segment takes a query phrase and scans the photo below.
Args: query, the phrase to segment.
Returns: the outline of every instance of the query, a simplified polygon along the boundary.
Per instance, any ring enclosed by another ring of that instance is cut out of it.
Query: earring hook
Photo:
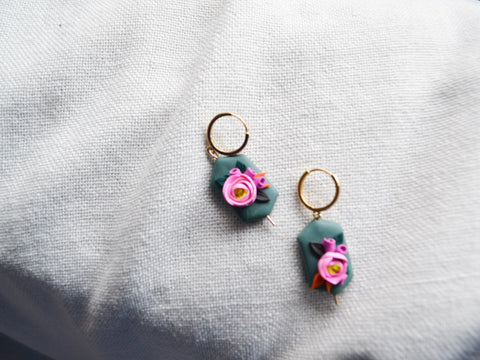
[[[216,115],[210,122],[207,129],[207,151],[209,155],[215,158],[218,158],[220,154],[228,156],[232,156],[237,154],[241,152],[246,146],[248,142],[249,138],[249,134],[247,126],[245,121],[237,115],[229,112],[224,112],[226,113],[221,113]],[[243,125],[245,129],[245,136],[243,144],[237,149],[232,151],[223,150],[218,147],[214,142],[212,138],[212,132],[214,123],[221,118],[226,116],[231,116],[239,120]]]
[[[321,212],[327,210],[333,206],[337,201],[339,197],[341,189],[340,184],[335,174],[325,169],[316,168],[318,169],[307,170],[303,173],[299,180],[297,190],[299,198],[302,204],[307,208],[312,211],[313,211],[315,220],[321,219]],[[335,190],[335,195],[333,199],[328,205],[321,207],[316,207],[308,203],[303,193],[304,182],[308,175],[316,171],[324,172],[329,175],[333,180],[335,184],[336,192]]]

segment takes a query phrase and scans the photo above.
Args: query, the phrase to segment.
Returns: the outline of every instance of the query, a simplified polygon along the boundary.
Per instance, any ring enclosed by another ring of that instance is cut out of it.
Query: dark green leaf
[[[237,169],[238,167],[242,173],[246,171],[247,169],[246,165],[241,162],[237,160],[236,165]]]
[[[227,173],[226,175],[225,175],[221,177],[216,179],[215,182],[221,186],[219,187],[223,187],[223,186],[226,180],[229,176]]]

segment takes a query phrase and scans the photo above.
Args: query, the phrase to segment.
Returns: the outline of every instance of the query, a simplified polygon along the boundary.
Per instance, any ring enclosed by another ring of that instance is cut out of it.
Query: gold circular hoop
[[[247,126],[244,120],[237,115],[229,112],[224,112],[226,113],[221,113],[216,115],[210,122],[207,129],[207,139],[208,145],[207,150],[209,154],[215,157],[212,153],[212,151],[223,155],[229,156],[237,154],[241,152],[246,146],[248,142],[249,138],[249,134]],[[231,151],[225,151],[218,148],[214,142],[212,138],[212,131],[214,123],[220,118],[226,116],[231,116],[239,120],[243,125],[245,129],[245,138],[243,143],[238,149]]]
[[[300,179],[298,183],[298,194],[299,198],[303,205],[314,212],[314,216],[317,220],[321,215],[320,213],[332,207],[337,201],[339,197],[341,189],[339,182],[337,178],[334,174],[329,171],[325,169],[311,169],[313,170],[308,170],[304,172]],[[336,191],[334,198],[328,205],[321,207],[315,207],[306,201],[303,192],[303,188],[304,182],[307,176],[311,173],[316,171],[323,172],[331,176],[332,179],[334,180]]]

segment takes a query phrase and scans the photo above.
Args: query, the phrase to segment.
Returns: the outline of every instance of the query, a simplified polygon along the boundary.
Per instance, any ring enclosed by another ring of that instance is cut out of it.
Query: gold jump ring
[[[337,178],[334,174],[329,171],[325,169],[311,169],[313,170],[308,170],[304,172],[300,179],[298,183],[298,195],[300,200],[305,207],[314,212],[319,218],[321,212],[326,210],[332,207],[337,201],[339,197],[341,188],[339,182]],[[316,171],[323,172],[331,176],[334,181],[336,190],[334,198],[328,205],[321,207],[316,207],[307,202],[303,193],[303,188],[305,180],[309,174]]]
[[[208,126],[207,133],[207,139],[208,145],[213,151],[223,155],[229,156],[237,154],[241,152],[246,146],[248,142],[249,138],[249,134],[247,126],[244,120],[237,115],[229,112],[224,112],[226,113],[221,113],[216,115],[210,122]],[[220,118],[227,116],[231,116],[239,120],[243,125],[245,129],[245,138],[243,143],[237,150],[229,151],[223,150],[217,147],[212,138],[212,131],[214,123]]]

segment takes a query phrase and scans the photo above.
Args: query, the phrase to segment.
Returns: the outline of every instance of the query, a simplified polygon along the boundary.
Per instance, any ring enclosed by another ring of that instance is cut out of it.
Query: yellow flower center
[[[243,197],[248,194],[248,191],[246,189],[238,188],[234,190],[234,193],[237,200],[241,199]]]
[[[338,264],[333,264],[335,265],[328,266],[327,269],[330,274],[335,274],[339,272],[341,268],[342,267]]]

